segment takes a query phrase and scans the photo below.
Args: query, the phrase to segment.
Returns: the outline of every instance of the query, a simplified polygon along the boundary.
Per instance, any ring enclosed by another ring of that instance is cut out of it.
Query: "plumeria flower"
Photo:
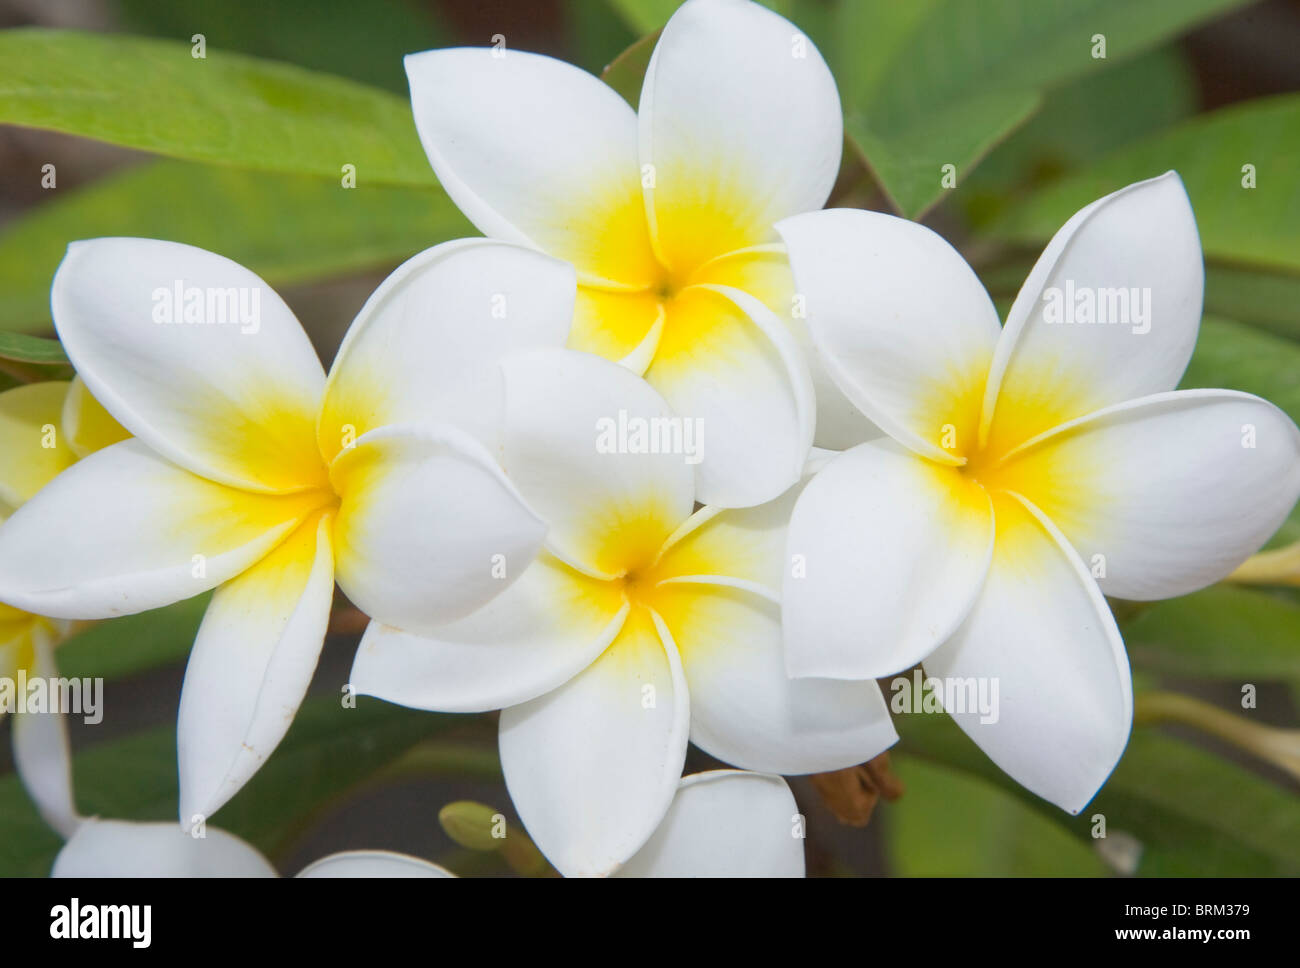
[[[698,468],[700,499],[715,506],[749,506],[774,498],[798,480],[817,422],[818,442],[831,447],[862,439],[863,421],[800,345],[808,340],[774,223],[784,217],[822,208],[837,176],[842,146],[842,113],[834,80],[819,53],[793,24],[749,0],[687,0],[668,21],[656,45],[636,112],[610,87],[578,68],[544,56],[511,50],[462,48],[427,51],[406,57],[416,127],[439,181],[468,218],[486,235],[531,246],[573,263],[580,286],[570,346],[616,360],[645,377],[680,415],[701,418],[708,434],[708,453]]]
[[[546,528],[506,479],[494,455],[503,391],[498,361],[523,348],[563,345],[571,316],[575,281],[570,266],[527,249],[484,239],[447,243],[418,255],[398,269],[370,298],[349,330],[328,377],[289,307],[256,275],[225,258],[193,247],[145,239],[99,239],[71,245],[53,285],[52,310],[64,347],[86,386],[133,438],[106,447],[63,471],[0,527],[0,599],[18,609],[65,619],[95,619],[153,609],[215,588],[188,664],[179,717],[182,823],[211,814],[240,789],[282,739],[311,680],[326,629],[335,581],[364,612],[413,629],[431,628],[479,608],[508,585],[539,549]]]
[[[755,509],[695,509],[696,481],[681,453],[602,452],[596,445],[599,427],[618,413],[630,428],[672,419],[670,407],[654,389],[623,367],[589,354],[542,349],[503,362],[509,393],[502,431],[502,464],[530,506],[550,525],[544,551],[507,591],[480,610],[424,636],[373,621],[363,639],[349,680],[356,691],[420,709],[465,712],[500,709],[500,750],[506,782],[519,814],[540,850],[564,874],[608,874],[630,860],[658,827],[676,792],[689,739],[721,760],[748,769],[783,775],[842,768],[872,758],[897,739],[875,682],[791,681],[782,666],[779,606],[785,528],[797,490]],[[548,406],[558,415],[552,421],[538,419]]]
[[[937,679],[997,680],[1000,700],[995,722],[976,709],[949,710],[962,728],[998,765],[1031,791],[1073,813],[1085,806],[1115,766],[1126,744],[1132,718],[1131,680],[1123,642],[1103,595],[1145,601],[1185,594],[1226,576],[1276,530],[1300,494],[1300,432],[1284,413],[1259,397],[1226,390],[1175,390],[1195,345],[1202,304],[1203,266],[1194,217],[1181,180],[1172,172],[1110,194],[1075,214],[1046,246],[1000,328],[994,306],[972,270],[940,236],[919,225],[878,213],[839,210],[801,216],[781,223],[798,287],[807,297],[811,330],[842,390],[889,435],[840,454],[805,488],[792,515],[788,551],[805,557],[806,578],[786,577],[783,592],[788,669],[794,674],[859,679],[896,673],[920,662]]]

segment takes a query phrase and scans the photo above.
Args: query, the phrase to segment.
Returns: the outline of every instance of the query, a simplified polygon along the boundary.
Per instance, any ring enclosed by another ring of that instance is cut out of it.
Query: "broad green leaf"
[[[249,267],[275,286],[394,264],[440,241],[476,233],[440,188],[418,189],[360,183],[353,189],[344,189],[338,181],[167,161],[144,163],[80,189],[60,194],[11,223],[0,237],[0,329],[32,330],[50,327],[48,287],[70,240],[102,236],[131,236],[170,239],[215,251]]]
[[[131,32],[186,40],[196,32],[204,33],[207,44],[329,72],[405,94],[408,89],[401,59],[405,53],[448,45],[448,35],[441,28],[430,6],[402,0],[275,0],[229,0],[201,4],[201,16],[196,16],[196,4],[169,0],[118,0],[125,25]]]
[[[1203,250],[1208,258],[1300,273],[1300,184],[1295,177],[1295,160],[1300,154],[1300,94],[1289,94],[1247,102],[1198,117],[1111,154],[1087,170],[1051,185],[1018,206],[989,230],[995,237],[1018,242],[1040,242],[1047,239],[1080,207],[1123,186],[1174,169],[1182,176],[1194,209]],[[1243,167],[1253,165],[1256,188],[1244,187]]]
[[[639,34],[645,34],[657,31],[662,27],[681,4],[682,0],[607,0],[608,4],[622,17],[628,26]]]
[[[1144,54],[1049,93],[1040,112],[991,152],[966,181],[955,198],[975,226],[986,224],[1009,204],[1069,172],[1086,168],[1093,160],[1126,143],[1130,143],[1194,114],[1197,102],[1194,76],[1187,56],[1175,46]]]
[[[904,215],[915,217],[937,202],[945,190],[941,182],[943,165],[954,165],[958,190],[979,160],[1039,108],[1048,89],[1102,72],[1119,61],[1153,47],[1207,19],[1240,5],[1244,0],[1067,0],[935,0],[920,4],[864,3],[843,5],[846,26],[836,32],[842,45],[858,45],[857,58],[877,62],[838,76],[847,129],[863,150],[887,193]],[[1106,58],[1093,58],[1094,36],[1106,36]],[[841,65],[850,59],[840,54],[832,60]]]
[[[1300,682],[1300,606],[1294,596],[1281,591],[1268,591],[1220,584],[1187,596],[1151,604],[1121,626],[1132,664],[1145,669],[1185,678],[1229,679],[1233,681],[1280,680]]]
[[[1211,264],[1206,266],[1205,312],[1234,319],[1291,339],[1300,339],[1300,275],[1287,275],[1227,265]]]
[[[117,679],[161,666],[186,661],[211,595],[206,593],[172,605],[137,614],[110,619],[91,624],[58,647],[57,658],[61,674],[66,676]]]
[[[985,779],[1008,791],[1088,844],[1092,841],[1093,816],[1104,815],[1108,836],[1121,832],[1135,837],[1143,845],[1136,873],[1149,876],[1294,876],[1300,873],[1300,799],[1245,769],[1186,742],[1145,727],[1135,729],[1122,760],[1097,797],[1075,818],[1024,790],[1002,772],[945,715],[912,714],[894,717],[902,739],[898,752],[950,766]]]
[[[271,171],[318,175],[341,180],[344,165],[354,165],[357,184],[436,185],[436,180],[420,146],[407,98],[333,76],[209,47],[203,60],[192,56],[190,43],[37,28],[0,30],[0,123],[54,130],[173,157]]]
[[[18,333],[0,331],[0,359],[40,365],[66,365],[69,361],[59,341]]]
[[[292,845],[296,833],[335,798],[381,770],[422,739],[457,722],[457,717],[431,714],[364,700],[354,709],[342,709],[338,698],[326,696],[305,701],[284,741],[243,791],[208,822],[246,839],[274,859]],[[74,757],[74,782],[78,807],[84,814],[116,819],[177,822],[176,735],[173,727],[162,727],[88,748]],[[59,838],[43,824],[14,774],[0,777],[0,876],[45,876],[60,846]]]
[[[1180,386],[1184,388],[1210,387],[1244,391],[1263,397],[1284,410],[1293,420],[1300,422],[1300,344],[1234,322],[1213,317],[1205,317],[1202,322],[1195,351]],[[1271,546],[1300,539],[1300,507],[1294,510],[1270,543]]]
[[[600,74],[619,53],[635,42],[641,31],[633,28],[607,3],[588,0],[565,0],[563,10],[573,43],[576,65],[594,74]]]
[[[886,831],[885,835],[891,872],[908,876],[1101,876],[1110,873],[1098,855],[1071,833],[1004,790],[984,780],[917,758],[899,754],[890,759],[907,790],[901,798],[877,814]]]

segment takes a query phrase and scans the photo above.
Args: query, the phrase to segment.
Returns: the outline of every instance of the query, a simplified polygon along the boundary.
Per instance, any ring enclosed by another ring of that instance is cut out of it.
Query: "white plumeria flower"
[[[797,217],[780,224],[815,338],[842,389],[889,435],[843,452],[807,485],[792,516],[788,550],[806,557],[807,578],[785,580],[786,661],[792,674],[860,678],[894,674],[923,660],[930,676],[997,679],[1001,708],[996,722],[981,723],[980,710],[952,711],[960,727],[1006,772],[1035,793],[1073,813],[1083,809],[1113,769],[1125,747],[1132,718],[1131,680],[1124,645],[1102,593],[1141,601],[1185,594],[1223,578],[1276,530],[1300,494],[1300,432],[1285,414],[1259,397],[1226,390],[1174,391],[1194,348],[1202,305],[1203,266],[1193,214],[1180,179],[1172,172],[1102,198],[1075,214],[1047,245],[1000,329],[995,308],[972,270],[940,236],[918,224],[873,212],[837,210]],[[1053,322],[1060,298],[1114,300],[1118,291],[1149,316],[1111,323]]]
[[[702,419],[709,439],[708,453],[698,469],[700,500],[717,506],[749,506],[774,498],[798,479],[815,430],[823,447],[859,441],[868,424],[844,399],[807,351],[806,329],[774,225],[781,218],[822,208],[837,176],[843,141],[841,108],[833,78],[817,50],[790,22],[749,0],[687,0],[668,21],[655,47],[636,112],[610,87],[578,68],[541,55],[488,48],[437,49],[406,57],[415,122],[433,168],[450,197],[485,235],[536,247],[574,264],[580,285],[570,346],[621,362],[647,379],[680,415]]]
[[[788,679],[783,666],[779,606],[785,529],[798,487],[759,508],[723,510],[708,505],[695,512],[695,477],[680,453],[600,453],[594,444],[601,421],[621,412],[629,426],[672,418],[667,404],[651,386],[624,368],[596,356],[560,350],[538,350],[503,363],[510,389],[503,426],[502,463],[526,500],[550,524],[545,551],[506,592],[478,612],[424,636],[373,622],[362,642],[349,680],[356,691],[417,708],[457,712],[501,709],[500,750],[507,784],[520,816],[542,852],[564,874],[609,874],[639,850],[664,816],[679,782],[688,740],[733,766],[779,774],[815,772],[860,764],[897,740],[876,683]],[[544,422],[537,417],[549,407],[558,418]]]
[[[546,528],[505,477],[494,456],[503,392],[498,361],[521,348],[563,345],[572,313],[574,278],[570,266],[527,249],[485,239],[446,243],[408,260],[371,296],[349,331],[327,378],[306,335],[284,302],[253,273],[220,256],[193,247],[144,239],[102,239],[72,244],[54,282],[52,312],[65,348],[89,390],[135,438],[108,446],[65,470],[0,527],[0,600],[30,612],[64,618],[101,619],[165,605],[216,587],[189,660],[179,718],[182,823],[211,814],[240,789],[282,739],[310,682],[327,626],[335,582],[366,613],[412,628],[430,628],[480,607],[509,584],[492,566],[500,559],[517,575],[539,548]],[[225,323],[212,316],[213,299],[226,310]]]

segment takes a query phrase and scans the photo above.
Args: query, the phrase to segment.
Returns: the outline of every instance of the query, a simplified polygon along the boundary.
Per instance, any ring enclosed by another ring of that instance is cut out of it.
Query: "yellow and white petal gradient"
[[[501,740],[503,769],[519,814],[544,853],[566,874],[607,874],[626,862],[656,827],[676,788],[688,734],[704,749],[742,767],[796,773],[846,767],[874,756],[897,740],[875,682],[789,681],[783,667],[776,604],[783,569],[785,529],[797,492],[752,509],[692,509],[691,477],[681,454],[602,453],[595,445],[599,417],[623,410],[628,418],[669,413],[662,399],[633,373],[602,359],[569,351],[538,350],[506,361],[505,465],[527,501],[552,523],[547,550],[504,595],[479,611],[424,638],[372,624],[353,667],[352,682],[360,691],[415,707],[466,712],[503,705]],[[554,398],[550,410],[541,407],[543,390]]]
[[[1080,557],[1050,522],[1010,494],[995,500],[998,534],[992,565],[978,600],[961,628],[923,663],[928,676],[998,683],[997,722],[982,722],[979,710],[949,710],[958,724],[994,762],[1029,790],[1072,813],[1080,812],[1107,779],[1125,748],[1132,719],[1131,677],[1123,643],[1107,604]]]
[[[668,813],[649,840],[614,876],[624,877],[803,877],[806,869],[798,808],[785,780],[778,776],[740,771],[718,770],[683,777]]]
[[[0,469],[0,521],[29,499],[50,480],[73,463],[77,456],[70,447],[61,425],[64,404],[70,385],[59,380],[15,387],[0,393],[0,453],[3,457],[3,465]]]
[[[314,430],[325,382],[325,374],[305,332],[282,299],[259,277],[231,260],[195,247],[148,239],[98,239],[72,243],[54,279],[51,300],[56,328],[71,361],[95,398],[133,435],[176,464],[213,481],[250,490],[279,493],[324,486],[324,469],[314,444]]]
[[[284,737],[310,684],[324,639],[333,595],[332,514],[323,511],[309,518],[258,563],[216,591],[202,621],[188,662],[178,718],[181,823],[187,828],[205,820],[242,788]]]
[[[73,244],[57,275],[53,300],[56,327],[81,376],[60,403],[54,387],[29,393],[0,417],[0,432],[31,446],[35,433],[61,417],[71,430],[61,461],[132,431],[134,438],[111,444],[69,467],[21,507],[0,529],[0,600],[28,611],[63,618],[102,618],[165,605],[217,587],[186,680],[181,733],[183,821],[214,811],[238,790],[282,738],[311,676],[326,625],[335,574],[354,602],[379,619],[423,629],[464,616],[507,587],[540,547],[545,528],[506,479],[498,462],[503,386],[499,363],[515,351],[563,344],[573,304],[573,270],[562,262],[518,246],[486,240],[447,244],[411,259],[362,309],[327,382],[304,332],[279,298],[252,273],[211,252],[154,240],[100,239]],[[250,314],[218,321],[204,298],[227,296]],[[24,500],[38,481],[15,480],[11,497]],[[492,574],[496,555],[508,558],[510,580]],[[178,316],[159,311],[171,298]]]
[[[783,586],[786,666],[792,675],[874,680],[914,666],[952,633],[975,601],[989,566],[995,523],[989,496],[949,465],[922,460],[890,438],[864,443],[835,457],[807,484],[791,516]]]
[[[818,403],[807,368],[802,319],[795,319],[789,289],[779,293],[786,270],[752,272],[724,265],[775,241],[774,221],[823,205],[838,169],[843,136],[839,102],[829,70],[814,47],[787,21],[749,0],[687,0],[665,28],[645,79],[639,116],[598,78],[538,54],[482,49],[432,50],[406,58],[417,128],[435,171],[456,203],[485,234],[535,247],[574,263],[579,289],[569,346],[604,356],[645,375],[681,415],[701,419],[712,442],[699,466],[699,499],[722,506],[749,506],[775,497],[796,481],[808,449]],[[763,312],[715,287],[737,288],[773,311]],[[767,444],[759,450],[737,444],[760,437]]]
[[[1078,810],[1097,791],[1122,751],[1131,718],[1127,666],[1102,591],[1139,600],[1183,594],[1222,578],[1270,537],[1300,496],[1300,430],[1277,408],[1250,395],[1214,390],[1172,392],[1192,351],[1199,318],[1203,272],[1192,210],[1176,173],[1123,189],[1085,208],[1060,231],[1039,261],[990,352],[992,325],[987,294],[949,246],[924,228],[870,213],[817,212],[781,223],[798,287],[808,300],[811,330],[841,388],[895,439],[861,445],[828,462],[803,494],[792,518],[789,552],[808,555],[806,577],[784,581],[784,625],[791,673],[856,677],[897,672],[922,659],[934,675],[1003,677],[999,725],[962,725],[1017,781],[1069,810]],[[1151,297],[1127,322],[1054,322],[1044,311],[1046,293],[1135,289]]]
[[[1204,275],[1202,256],[1194,215],[1181,178],[1172,172],[1130,185],[1090,204],[1072,217],[1052,239],[1030,273],[1010,311],[995,354],[986,389],[981,434],[993,451],[998,452],[1062,423],[1127,400],[1175,388],[1194,350],[1201,315]],[[1111,290],[1149,292],[1150,319],[1134,325],[1046,323],[1047,292],[1054,289],[1062,293]]]

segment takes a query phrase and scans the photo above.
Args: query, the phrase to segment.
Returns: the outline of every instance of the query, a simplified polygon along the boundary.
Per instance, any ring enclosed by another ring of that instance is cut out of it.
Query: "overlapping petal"
[[[813,341],[830,375],[842,392],[873,422],[916,453],[943,463],[956,463],[977,446],[978,417],[987,371],[1000,331],[996,309],[975,273],[949,243],[925,226],[881,213],[853,210],[826,210],[785,219],[778,228],[787,246],[799,296],[804,296]]]
[[[669,303],[664,330],[645,378],[662,393],[677,415],[695,421],[700,447],[696,489],[699,500],[707,504],[734,507],[751,506],[776,497],[798,480],[813,440],[817,404],[809,370],[791,333],[754,297],[739,290],[710,284],[687,287]]]
[[[102,618],[138,612],[188,598],[230,579],[257,561],[324,501],[316,491],[276,496],[250,493],[202,479],[158,456],[140,440],[127,440],[108,447],[71,466],[22,507],[0,528],[0,600],[34,613],[66,618]]]
[[[332,366],[318,428],[320,450],[328,461],[366,432],[385,425],[434,420],[453,424],[475,435],[490,449],[495,449],[503,393],[497,362],[512,351],[534,347],[564,345],[573,312],[575,285],[572,267],[532,250],[485,238],[447,242],[414,256],[391,274],[367,301],[349,329]]]
[[[422,52],[405,58],[417,130],[439,181],[456,204],[486,236],[535,247],[575,264],[580,281],[638,289],[654,284],[658,274],[647,230],[638,172],[635,113],[614,90],[582,70],[555,59],[522,51],[460,48]]]
[[[568,876],[610,874],[639,850],[660,822],[672,801],[685,757],[689,718],[687,689],[676,650],[645,608],[635,611],[616,640],[595,663],[555,691],[530,702],[502,711],[500,722],[500,754],[509,794],[535,843],[560,872]]]
[[[0,453],[5,457],[0,469],[0,520],[30,498],[60,472],[72,464],[76,458],[60,428],[62,408],[69,386],[67,382],[51,381],[15,387],[0,393]]]
[[[295,875],[300,878],[450,878],[456,876],[441,866],[412,856],[386,851],[363,851],[359,850],[337,853],[314,862]]]
[[[53,317],[65,349],[91,393],[120,424],[159,453],[192,472],[220,483],[266,492],[295,491],[323,484],[324,470],[315,446],[314,428],[326,377],[301,325],[273,289],[249,270],[216,254],[190,246],[149,239],[106,238],[72,243],[55,277],[51,297]]]
[[[486,448],[475,438],[451,425],[387,425],[362,436],[331,465],[331,480],[342,497],[335,528],[337,581],[353,603],[377,621],[422,633],[466,615],[495,597],[524,570],[541,546],[547,528],[520,496]]]
[[[785,19],[748,0],[687,0],[671,18],[661,34],[644,79],[639,108],[639,154],[652,177],[642,181],[656,249],[663,263],[676,272],[690,271],[716,255],[776,239],[771,225],[782,218],[823,206],[839,169],[843,135],[841,109],[834,81],[818,50]]]
[[[1266,542],[1292,510],[1300,493],[1300,431],[1287,415],[1273,405],[1252,395],[1224,390],[1188,390],[1158,394],[1107,408],[1057,429],[1008,460],[998,481],[1032,500],[1071,541],[1106,594],[1128,599],[1151,600],[1186,594],[1221,579]]]
[[[126,877],[275,877],[276,872],[269,862],[253,847],[234,835],[215,828],[208,828],[204,837],[191,836],[172,823],[143,823],[115,820],[88,819],[71,837],[56,857],[51,876],[71,878]]]
[[[443,625],[425,637],[371,622],[356,654],[349,681],[357,692],[415,708],[452,712],[473,712],[499,709],[530,700],[559,686],[593,662],[609,645],[622,626],[628,608],[620,589],[576,571],[547,553],[542,553],[511,586],[482,608],[463,619]]]
[[[805,871],[801,818],[790,789],[781,777],[748,772],[719,770],[683,777],[670,809],[648,842],[615,875],[624,877],[802,877]]]
[[[916,664],[947,638],[968,613],[987,571],[993,544],[994,521],[988,496],[959,469],[920,460],[890,439],[865,443],[836,457],[807,484],[791,517],[788,542],[789,563],[783,583],[782,597],[788,668],[793,675],[864,679],[893,674]]]
[[[237,793],[265,761],[286,734],[314,673],[328,622],[333,590],[332,513],[324,512],[310,518],[260,562],[216,591],[203,619],[191,653],[181,697],[178,727],[181,821],[187,828],[212,814]]]
[[[964,708],[947,709],[960,727],[1001,768],[1027,789],[1072,813],[1079,813],[1105,781],[1124,751],[1132,720],[1132,691],[1126,652],[1108,606],[1078,555],[1051,522],[1015,497],[1001,494],[995,502],[997,538],[992,565],[979,597],[962,627],[924,662],[928,675],[997,688],[994,716],[988,716],[963,698]],[[968,689],[954,689],[954,696],[969,697]]]
[[[1202,304],[1204,276],[1201,248],[1193,213],[1180,177],[1170,173],[1130,185],[1090,204],[1071,218],[1051,240],[1028,277],[1012,307],[991,368],[983,406],[981,436],[997,454],[1052,427],[1116,403],[1175,388],[1195,347]],[[1117,322],[1070,323],[1064,313],[1084,309],[1087,300]],[[1052,323],[1054,306],[1062,307],[1062,322]],[[1145,304],[1150,315],[1140,321],[1139,304]],[[1065,306],[1073,293],[1074,306]]]

